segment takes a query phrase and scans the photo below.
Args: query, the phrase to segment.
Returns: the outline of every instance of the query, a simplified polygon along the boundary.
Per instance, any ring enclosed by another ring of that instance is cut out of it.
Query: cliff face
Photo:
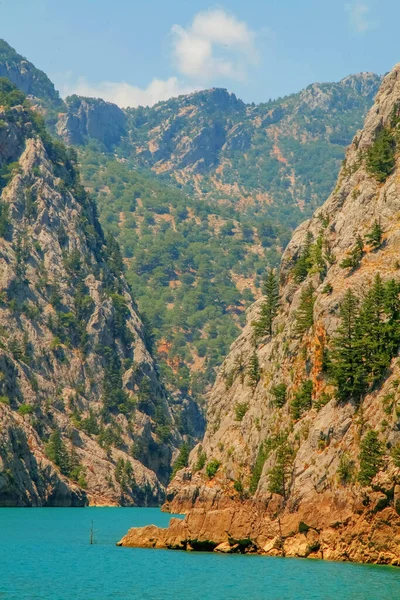
[[[66,99],[67,112],[64,114],[60,114],[57,125],[57,133],[66,143],[74,145],[81,145],[85,143],[90,139],[94,139],[100,141],[108,148],[116,144],[120,141],[122,135],[126,133],[126,120],[124,112],[116,105],[100,99],[71,96]]]
[[[210,89],[162,102],[151,108],[126,109],[129,137],[128,143],[137,164],[153,170],[156,174],[169,175],[171,180],[200,199],[233,206],[241,211],[257,207],[259,211],[271,211],[271,204],[277,212],[284,212],[284,205],[300,211],[309,211],[321,204],[333,186],[344,148],[349,144],[356,130],[360,127],[381,82],[380,77],[369,72],[347,77],[338,83],[314,83],[299,93],[256,105],[246,105],[224,89]]]
[[[16,87],[29,96],[33,103],[38,103],[46,112],[50,110],[54,113],[58,110],[64,110],[64,104],[53,84],[44,72],[38,69],[24,57],[20,55],[4,40],[0,40],[0,77],[7,77]]]
[[[96,207],[79,182],[74,153],[49,137],[40,118],[20,102],[22,96],[2,79],[0,83],[0,308],[0,505],[74,505],[87,503],[155,504],[162,500],[164,487],[169,477],[171,460],[182,440],[149,348],[148,337],[124,277],[122,259],[112,238],[106,241],[97,218]],[[197,411],[190,404],[187,408],[188,420]]]
[[[316,556],[332,559],[399,564],[400,476],[398,455],[400,436],[398,403],[400,374],[398,359],[399,336],[397,308],[389,319],[387,308],[396,306],[399,299],[400,195],[398,133],[400,98],[400,64],[385,78],[362,131],[356,135],[348,151],[335,189],[325,204],[295,232],[283,258],[280,277],[279,310],[272,326],[273,335],[255,336],[254,322],[258,320],[265,300],[259,300],[248,311],[247,325],[222,366],[208,404],[208,427],[202,444],[191,452],[189,468],[179,472],[169,488],[166,510],[189,512],[183,522],[173,522],[168,531],[133,530],[121,541],[125,545],[156,545],[181,548],[195,547],[212,549],[221,544],[220,551],[254,551],[291,556]],[[393,326],[391,351],[384,331]]]

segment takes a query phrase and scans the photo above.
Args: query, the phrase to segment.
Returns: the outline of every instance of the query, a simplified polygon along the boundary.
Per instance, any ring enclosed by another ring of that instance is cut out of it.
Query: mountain
[[[127,278],[135,288],[140,309],[147,314],[154,327],[158,356],[169,384],[200,397],[206,394],[218,368],[244,323],[244,309],[259,296],[266,265],[276,265],[290,237],[290,231],[319,205],[332,189],[347,144],[360,126],[381,79],[374,74],[361,74],[349,77],[336,84],[315,84],[298,94],[259,106],[247,105],[225,90],[216,89],[199,92],[160,103],[154,108],[125,109],[126,131],[111,153],[108,145],[88,137],[78,150],[85,184],[98,196],[102,225],[118,238],[127,267]]]
[[[152,324],[155,337],[155,351],[169,390],[191,395],[201,402],[214,380],[216,371],[245,322],[244,311],[259,296],[266,265],[277,265],[293,229],[325,199],[333,187],[346,147],[361,124],[380,83],[380,76],[363,73],[348,77],[337,83],[314,84],[297,94],[258,105],[247,105],[223,89],[206,90],[162,102],[151,108],[122,109],[98,98],[68,97],[60,107],[54,97],[50,113],[43,105],[49,103],[50,92],[43,86],[42,109],[49,125],[65,142],[76,146],[84,184],[97,198],[102,226],[119,240],[127,271],[127,278],[134,289],[139,308]],[[0,62],[4,71],[11,62],[19,66],[23,59],[4,42],[9,58]],[[10,69],[9,77],[26,91],[29,87],[29,76],[25,82]],[[24,61],[24,72],[44,76],[32,64]],[[41,89],[34,91],[39,98]]]
[[[171,463],[184,439],[191,441],[190,433],[201,428],[202,418],[196,406],[188,399],[172,398],[166,393],[153,358],[151,335],[143,322],[123,273],[123,263],[118,246],[112,237],[106,239],[97,217],[97,207],[80,182],[75,153],[50,137],[40,116],[7,79],[0,79],[0,458],[0,506],[47,506],[97,504],[159,504],[171,471]]]
[[[278,207],[277,218],[287,222],[289,210],[294,211],[298,219],[304,219],[301,213],[311,214],[312,210],[321,204],[333,187],[344,150],[361,124],[379,86],[380,77],[371,73],[362,73],[344,79],[338,83],[314,84],[296,94],[257,105],[247,105],[223,89],[205,90],[160,103],[151,108],[127,109],[129,137],[125,146],[126,153],[133,157],[137,165],[151,169],[200,199],[231,204],[241,211],[251,211],[257,207],[268,214],[271,205]]]
[[[280,556],[309,557],[400,565],[400,494],[399,359],[400,335],[399,217],[400,201],[399,171],[400,63],[386,76],[361,132],[357,133],[346,154],[335,189],[322,207],[296,230],[282,258],[279,287],[274,273],[269,271],[264,296],[248,310],[246,327],[234,344],[219,373],[208,404],[205,440],[190,453],[189,467],[179,471],[169,489],[165,509],[188,513],[183,521],[172,519],[170,529],[143,528],[131,530],[120,544],[241,552],[257,552]]]
[[[30,62],[25,58],[17,53],[6,41],[0,39],[0,77],[8,78],[15,85],[34,103],[38,104],[41,109],[45,113],[49,123],[54,125],[58,118],[58,112],[65,110],[65,105],[59,94],[55,89],[53,84],[44,72],[38,69]]]

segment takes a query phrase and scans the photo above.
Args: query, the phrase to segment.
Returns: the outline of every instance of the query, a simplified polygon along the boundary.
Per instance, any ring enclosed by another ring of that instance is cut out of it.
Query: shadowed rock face
[[[5,77],[15,84],[17,88],[35,100],[40,101],[48,108],[52,108],[55,110],[63,110],[64,104],[54,86],[45,73],[38,69],[31,63],[22,56],[17,53],[6,41],[0,39],[0,77]]]
[[[169,479],[171,460],[182,442],[169,401],[146,343],[144,328],[124,276],[119,249],[110,239],[107,244],[97,217],[95,206],[80,184],[73,153],[52,141],[32,112],[23,106],[0,107],[0,465],[0,506],[70,506],[92,504],[158,505],[164,499],[164,487]],[[49,459],[48,440],[55,431],[60,431],[62,445],[53,464]],[[187,420],[198,421],[198,409],[187,400]]]
[[[186,519],[162,531],[131,530],[122,541],[122,545],[139,545],[150,538],[163,547],[191,547],[191,540],[212,542],[213,547],[223,543],[221,550],[237,550],[238,539],[249,540],[247,548],[253,551],[290,556],[318,556],[329,559],[398,564],[400,559],[399,522],[400,472],[392,452],[400,442],[398,409],[400,369],[396,354],[380,382],[368,390],[359,407],[350,397],[338,402],[332,379],[323,366],[324,348],[331,348],[340,321],[338,311],[347,289],[352,289],[357,296],[365,295],[379,272],[383,281],[400,281],[397,258],[400,250],[400,191],[397,149],[393,171],[381,182],[366,167],[367,154],[384,126],[397,139],[398,115],[400,103],[400,64],[384,80],[375,102],[366,119],[363,131],[358,133],[349,149],[334,192],[312,218],[297,229],[283,257],[280,279],[280,308],[273,325],[274,335],[259,340],[256,351],[260,369],[259,381],[252,384],[246,371],[254,350],[253,321],[258,317],[262,299],[249,308],[247,325],[226,358],[209,399],[206,434],[201,444],[191,452],[188,468],[178,473],[168,489],[165,509],[174,512],[187,512]],[[360,482],[357,477],[360,467],[360,444],[369,430],[376,431],[383,454],[382,460],[368,484]],[[325,256],[322,272],[310,267],[300,283],[295,280],[293,270],[309,238],[314,242],[322,237]],[[313,325],[299,332],[298,319],[302,294],[311,284],[314,290]],[[292,407],[304,381],[312,382],[312,392],[306,410],[294,417]],[[279,466],[279,452],[286,443],[292,451],[292,462],[286,463],[281,490],[272,479]],[[341,265],[353,250],[357,235],[365,240],[359,265],[352,269]],[[377,220],[384,231],[381,243],[374,249],[366,237]],[[273,388],[279,384],[286,384],[286,401],[280,409],[274,402]],[[340,473],[343,455],[351,466],[351,473],[346,482]],[[238,419],[237,406],[246,407]]]
[[[126,118],[123,111],[116,105],[100,99],[78,97],[77,95],[66,98],[67,114],[60,114],[57,126],[57,132],[66,143],[76,145],[81,145],[85,143],[90,139],[94,139],[99,141],[109,148],[120,141],[121,137],[126,133]]]

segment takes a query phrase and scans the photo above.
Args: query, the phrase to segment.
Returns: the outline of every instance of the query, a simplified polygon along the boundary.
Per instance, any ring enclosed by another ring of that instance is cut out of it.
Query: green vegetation
[[[301,418],[304,413],[311,409],[312,403],[313,384],[311,380],[306,380],[302,382],[299,388],[295,394],[293,399],[290,405],[291,416],[293,420],[297,420]]]
[[[337,472],[339,480],[342,485],[346,485],[352,482],[354,477],[355,471],[355,464],[353,460],[349,456],[345,451],[341,455]]]
[[[184,442],[180,448],[178,457],[173,465],[173,471],[172,469],[171,480],[179,470],[188,466],[188,464],[190,449],[189,445],[185,442]]]
[[[217,459],[212,459],[206,466],[206,473],[209,479],[213,479],[215,476],[221,464]]]
[[[258,384],[260,380],[261,376],[261,372],[259,362],[258,355],[256,350],[254,350],[249,360],[249,364],[247,370],[247,375],[250,386],[254,391]]]
[[[379,273],[362,302],[357,298],[352,290],[348,290],[340,307],[339,313],[341,321],[333,341],[333,347],[330,359],[330,367],[333,379],[337,387],[338,398],[343,401],[353,399],[359,402],[369,388],[380,381],[389,365],[392,357],[396,355],[400,339],[400,285],[393,280],[383,283]]]
[[[249,490],[252,495],[256,492],[261,475],[266,461],[269,457],[271,453],[282,445],[286,444],[287,440],[287,432],[282,432],[280,433],[266,438],[260,445],[255,463],[253,466],[249,486]]]
[[[129,280],[140,310],[153,326],[155,355],[161,364],[163,376],[169,385],[201,397],[214,379],[215,373],[244,322],[244,311],[260,287],[266,264],[276,266],[293,228],[325,200],[333,186],[346,147],[361,124],[372,97],[356,88],[340,84],[317,84],[329,100],[329,109],[310,107],[301,94],[255,106],[249,106],[220,90],[206,91],[160,103],[153,108],[127,109],[127,135],[112,151],[92,139],[79,153],[85,185],[91,188],[98,199],[102,224],[120,244]],[[314,241],[310,238],[297,267],[296,279],[301,280],[312,270],[324,275],[328,253],[321,235]],[[271,291],[264,290],[266,300],[255,328],[256,337],[272,334],[272,322],[277,310],[276,291],[273,284]],[[271,134],[270,126],[279,132],[278,142]],[[372,79],[367,85],[374,89],[379,83]],[[191,140],[184,155],[180,149]],[[279,135],[281,126],[286,135]]]
[[[383,128],[378,133],[374,142],[367,152],[366,165],[368,172],[376,178],[382,184],[393,171],[395,166],[395,158],[396,144],[395,139],[391,131],[387,128]]]
[[[383,458],[384,452],[383,445],[379,440],[377,432],[371,430],[365,435],[360,444],[360,455],[359,453],[360,469],[358,475],[358,481],[363,486],[369,485],[374,477],[383,466]]]
[[[382,243],[383,231],[380,220],[375,220],[370,232],[366,235],[366,239],[373,249],[375,250],[379,249]]]
[[[274,467],[269,472],[269,479],[268,490],[272,493],[282,495],[285,499],[288,493],[292,472],[293,464],[295,457],[295,452],[288,442],[284,442],[276,449],[276,458]]]
[[[125,460],[122,458],[118,458],[115,468],[115,479],[120,485],[123,492],[126,492],[130,490],[134,487],[136,482],[135,479],[132,464],[129,460]]]
[[[26,404],[21,404],[18,409],[18,413],[21,415],[25,416],[26,415],[31,414],[34,412],[34,408],[32,405]]]
[[[272,336],[273,330],[273,321],[278,312],[279,300],[279,283],[275,271],[272,269],[268,269],[265,280],[263,284],[263,290],[264,300],[260,308],[260,316],[253,324],[256,338],[262,337],[266,335]]]
[[[56,429],[51,435],[45,448],[47,457],[58,467],[61,473],[75,481],[82,487],[86,487],[85,473],[84,468],[79,462],[76,452],[73,448],[70,453],[62,439],[59,429]]]
[[[364,243],[361,237],[357,235],[355,245],[350,252],[348,257],[345,258],[340,264],[340,268],[346,268],[357,269],[359,266],[364,254]]]
[[[313,285],[310,283],[301,289],[300,302],[299,307],[296,314],[296,331],[301,334],[305,333],[313,326],[314,320],[314,316],[315,290]]]
[[[272,394],[274,398],[273,403],[275,407],[281,408],[284,406],[287,400],[287,388],[286,384],[282,383],[280,384],[274,385],[271,389],[271,394]]]
[[[249,408],[249,404],[245,402],[246,403],[237,403],[235,406],[235,420],[240,422],[241,421],[242,421]]]
[[[197,460],[194,468],[195,472],[203,469],[206,463],[207,457],[206,453],[202,450],[202,446],[200,446],[198,452]]]

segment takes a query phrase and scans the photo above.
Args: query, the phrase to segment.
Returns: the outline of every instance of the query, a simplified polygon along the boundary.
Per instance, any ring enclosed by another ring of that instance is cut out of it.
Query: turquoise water
[[[122,508],[48,509],[0,509],[0,600],[11,600],[226,600],[400,600],[400,569],[319,561],[272,558],[256,556],[220,555],[208,553],[190,553],[156,550],[118,548],[114,545],[130,527],[153,523],[166,527],[170,517],[156,509]],[[88,545],[92,519],[95,532],[94,545]]]

